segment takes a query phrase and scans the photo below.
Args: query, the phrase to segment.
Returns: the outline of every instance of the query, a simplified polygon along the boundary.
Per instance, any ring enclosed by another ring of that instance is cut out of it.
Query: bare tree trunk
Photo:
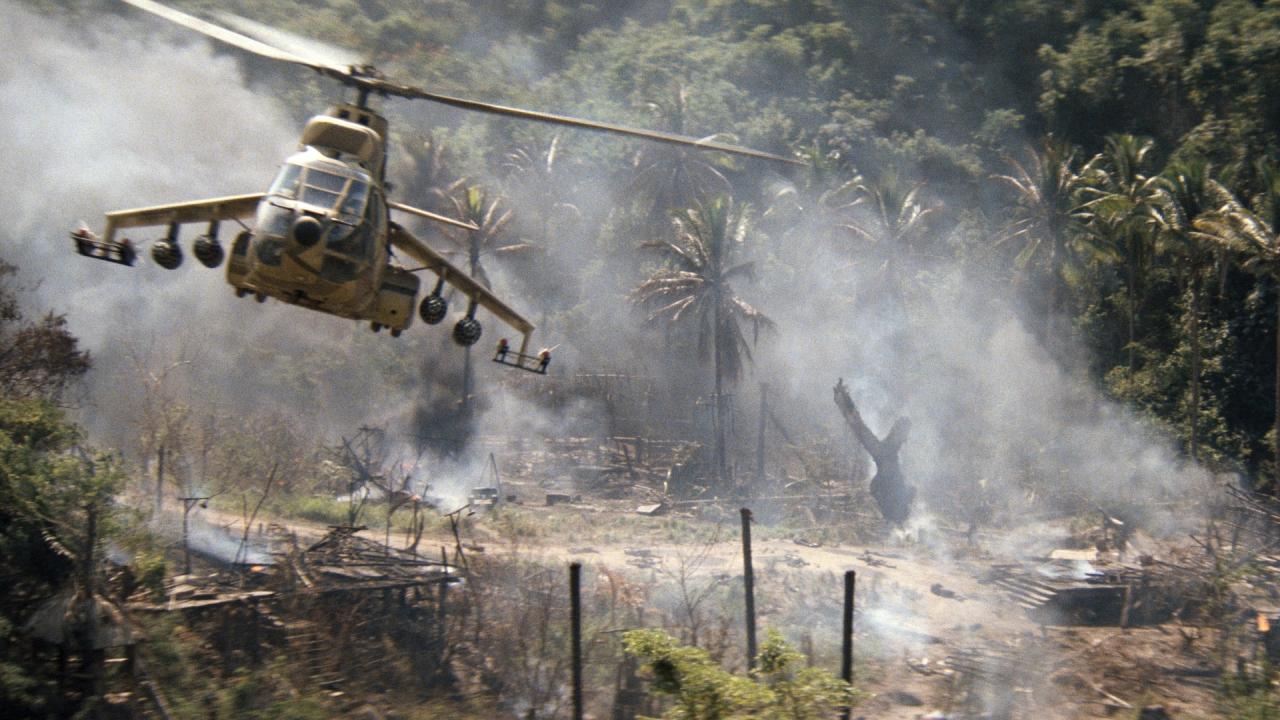
[[[464,414],[464,419],[469,420],[474,382],[473,377],[472,354],[472,350],[471,346],[467,346],[464,350],[464,357],[462,403]]]
[[[1197,268],[1193,268],[1191,282],[1191,315],[1190,319],[1191,365],[1191,382],[1189,454],[1193,460],[1199,460],[1200,385],[1201,365],[1200,313],[1201,297],[1200,279]]]
[[[98,530],[98,510],[96,502],[90,502],[86,507],[86,532],[80,581],[83,595],[81,599],[84,624],[84,640],[81,653],[82,668],[89,681],[89,694],[95,698],[100,697],[103,691],[104,668],[102,652],[95,646],[99,635],[96,596],[96,558],[95,553]],[[95,712],[93,717],[100,717],[99,713]]]
[[[163,481],[164,477],[166,453],[164,445],[161,444],[157,452],[158,458],[157,463],[155,505],[155,512],[158,516],[161,511],[163,503]]]
[[[1130,373],[1135,372],[1136,366],[1134,349],[1136,329],[1137,298],[1135,257],[1132,256],[1136,250],[1131,239],[1131,256],[1127,271],[1128,309],[1127,316],[1127,330],[1128,340],[1126,348],[1127,352],[1127,365]]]
[[[727,478],[726,447],[723,408],[722,380],[723,372],[723,351],[721,345],[721,291],[717,281],[713,296],[713,320],[712,339],[714,351],[714,402],[713,423],[716,470],[718,483],[723,487]]]
[[[1060,251],[1059,245],[1060,241],[1056,231],[1052,239],[1051,254],[1049,259],[1048,288],[1045,313],[1045,345],[1051,356],[1055,355],[1057,350],[1061,345],[1056,334],[1057,318],[1057,308],[1059,301],[1059,286],[1061,281],[1057,265],[1057,261]]]
[[[275,482],[279,462],[273,464],[266,483],[260,496],[251,513],[244,517],[244,524],[242,537],[235,558],[235,562],[248,561],[249,553],[248,549],[250,530],[262,506],[270,494]]]
[[[1272,494],[1280,494],[1280,299],[1278,297],[1276,307],[1277,316],[1276,337],[1276,376],[1274,394],[1273,453],[1273,483]]]
[[[464,427],[469,427],[470,419],[472,396],[474,392],[474,384],[471,346],[467,346],[464,350],[464,358],[462,400]],[[476,231],[470,231],[468,235],[469,241],[469,251],[468,256],[470,277],[476,278],[479,266],[480,250],[480,237]]]
[[[765,480],[765,444],[766,422],[768,414],[768,386],[764,383],[760,383],[760,409],[758,421],[758,430],[756,454],[756,481],[762,488]]]

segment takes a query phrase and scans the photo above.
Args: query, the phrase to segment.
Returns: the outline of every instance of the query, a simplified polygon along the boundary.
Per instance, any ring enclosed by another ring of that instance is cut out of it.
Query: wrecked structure
[[[424,688],[449,675],[446,661],[450,585],[462,582],[466,571],[442,555],[429,558],[359,536],[364,527],[334,526],[320,539],[303,543],[297,535],[278,528],[271,540],[276,551],[254,562],[232,563],[202,553],[202,571],[174,577],[160,598],[136,592],[123,607],[137,616],[181,614],[184,624],[203,634],[223,673],[258,665],[275,652],[286,652],[296,670],[298,686],[324,688],[337,697],[347,679],[364,678],[385,659],[385,643],[391,643],[408,654]],[[135,671],[131,688],[117,695],[118,701],[167,717],[162,691],[148,685],[149,693],[139,691],[144,679]]]

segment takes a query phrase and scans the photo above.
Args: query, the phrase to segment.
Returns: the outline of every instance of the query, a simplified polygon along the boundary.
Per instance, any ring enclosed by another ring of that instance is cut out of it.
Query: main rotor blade
[[[321,61],[304,57],[275,47],[212,23],[160,4],[151,0],[122,0],[126,3],[143,10],[227,44],[268,58],[302,65],[318,71],[329,71],[345,75],[350,73],[350,68],[331,65]]]
[[[163,5],[152,0],[122,0],[128,4],[237,48],[269,58],[304,66],[359,89],[364,93],[370,92],[431,101],[457,108],[569,127],[640,138],[679,146],[690,147],[803,166],[804,161],[704,138],[699,139],[661,131],[654,131],[477,101],[440,94],[386,80],[373,68],[337,64],[285,50]]]
[[[218,11],[215,18],[223,25],[236,32],[275,48],[313,62],[322,63],[330,68],[348,68],[365,65],[365,60],[349,49],[340,47],[315,39],[306,37],[225,11]]]
[[[640,129],[616,124],[582,119],[471,100],[433,93],[417,88],[382,82],[377,84],[376,90],[408,98],[424,99],[458,108],[595,131],[636,137],[670,144],[717,151],[761,159],[798,165],[806,165],[802,161],[744,147],[705,139],[698,139],[666,132]]]

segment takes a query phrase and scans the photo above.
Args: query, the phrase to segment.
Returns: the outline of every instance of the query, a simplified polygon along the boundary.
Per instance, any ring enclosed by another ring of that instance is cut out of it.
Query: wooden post
[[[1124,590],[1119,624],[1121,628],[1128,628],[1130,623],[1130,616],[1132,605],[1132,583],[1125,585]]]
[[[856,571],[850,570],[845,572],[843,614],[841,678],[848,684],[852,685],[853,675],[853,637],[854,615],[854,599],[856,580]],[[851,708],[846,706],[841,709],[841,720],[849,720],[851,713]]]
[[[189,542],[189,515],[192,507],[190,499],[183,498],[182,539],[184,558],[184,573],[189,576],[192,572]]]
[[[752,518],[751,510],[747,508],[741,508],[740,512],[741,516],[744,575],[745,615],[747,650],[747,666],[749,672],[754,670],[757,652],[756,635],[756,624],[754,594],[754,578],[752,561],[750,525]]]
[[[155,509],[157,516],[162,509],[163,501],[163,482],[165,466],[165,460],[166,452],[163,444],[157,450],[158,458],[156,480]]]
[[[581,563],[575,562],[570,565],[571,634],[572,650],[572,672],[573,716],[574,720],[582,720],[584,715],[583,698],[582,665],[581,632],[581,599],[580,595]]]
[[[253,666],[258,666],[261,661],[261,630],[260,632],[261,617],[258,597],[252,597],[249,602],[250,626],[249,631],[250,655]]]

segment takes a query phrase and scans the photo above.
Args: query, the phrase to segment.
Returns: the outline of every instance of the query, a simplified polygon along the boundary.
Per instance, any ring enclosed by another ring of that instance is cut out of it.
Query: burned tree
[[[870,484],[870,491],[884,517],[899,526],[903,525],[909,516],[916,489],[904,481],[899,458],[899,452],[909,433],[910,422],[905,416],[898,419],[884,438],[877,438],[863,420],[841,378],[834,389],[835,402],[854,434],[876,464],[876,473]]]

